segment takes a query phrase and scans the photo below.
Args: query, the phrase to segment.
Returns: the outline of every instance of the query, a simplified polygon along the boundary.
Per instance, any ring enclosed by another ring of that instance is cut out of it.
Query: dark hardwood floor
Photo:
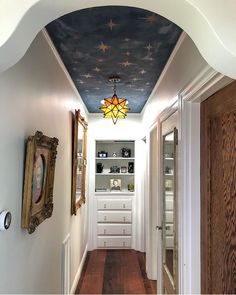
[[[96,250],[88,253],[81,276],[79,283],[76,290],[76,294],[157,294],[156,285],[156,281],[148,280],[145,269],[145,254],[143,253],[132,250]]]

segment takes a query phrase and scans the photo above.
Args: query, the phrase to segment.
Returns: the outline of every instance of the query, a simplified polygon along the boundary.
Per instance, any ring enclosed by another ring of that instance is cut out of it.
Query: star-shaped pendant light
[[[109,78],[109,81],[113,83],[114,84],[113,88],[114,92],[113,96],[110,98],[106,98],[102,101],[103,105],[103,106],[99,108],[104,112],[104,118],[112,118],[114,124],[116,124],[116,123],[119,118],[126,119],[124,118],[128,115],[126,114],[129,110],[129,109],[127,105],[128,102],[127,99],[119,98],[118,97],[116,93],[116,83],[120,81],[120,78],[116,76]]]

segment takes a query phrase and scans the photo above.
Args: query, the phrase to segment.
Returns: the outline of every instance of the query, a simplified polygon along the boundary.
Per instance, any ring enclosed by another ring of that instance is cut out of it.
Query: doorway
[[[236,131],[236,81],[229,85],[210,97],[201,104],[201,283],[202,293],[236,293],[236,184]]]
[[[162,230],[162,275],[163,281],[162,292],[166,294],[178,294],[178,207],[177,184],[177,147],[178,143],[177,122],[177,111],[162,123],[161,134],[162,138],[161,142],[162,146],[162,154],[161,152],[162,161],[162,225],[160,229]]]

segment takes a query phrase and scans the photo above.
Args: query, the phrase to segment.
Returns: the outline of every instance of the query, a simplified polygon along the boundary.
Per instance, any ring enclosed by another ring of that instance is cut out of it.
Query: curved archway
[[[236,21],[235,17],[230,17],[236,9],[236,3],[232,1],[226,4],[217,3],[213,0],[204,1],[200,0],[180,0],[176,1],[170,0],[145,0],[135,0],[135,7],[152,11],[165,17],[178,25],[192,38],[202,55],[211,66],[216,70],[232,78],[236,78],[236,40],[232,38],[231,32],[236,28]],[[14,65],[25,53],[27,49],[36,35],[45,25],[63,15],[78,10],[93,7],[111,5],[130,6],[134,6],[133,1],[129,0],[76,0],[57,0],[56,2],[51,0],[26,0],[16,11],[14,0],[4,2],[0,10],[0,26],[5,28],[0,34],[0,71],[3,71]],[[222,20],[225,21],[227,16],[227,21],[222,27]]]

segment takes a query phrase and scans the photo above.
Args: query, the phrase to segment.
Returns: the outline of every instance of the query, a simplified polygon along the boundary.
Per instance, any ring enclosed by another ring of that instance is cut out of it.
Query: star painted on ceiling
[[[101,63],[105,60],[102,59],[98,59],[98,62]]]
[[[100,72],[101,70],[101,69],[97,67],[96,66],[93,70],[97,72]]]
[[[149,23],[152,24],[157,22],[158,18],[159,17],[155,14],[152,14],[143,18],[145,20]]]
[[[124,53],[126,54],[124,55],[130,56],[131,53],[128,51]]]
[[[100,90],[100,88],[98,87],[95,88],[96,90]]]
[[[85,82],[81,80],[80,79],[79,84],[81,84],[81,85],[85,83]]]
[[[120,63],[123,67],[128,67],[134,64],[132,63],[130,63],[127,59],[127,61]]]
[[[146,73],[146,72],[143,68],[140,72],[142,75]]]
[[[125,42],[129,42],[131,40],[129,38],[125,38],[124,40]]]
[[[112,19],[110,19],[110,21],[106,24],[110,29],[112,32],[113,28],[114,27],[118,25],[119,24],[114,23]]]
[[[92,78],[92,74],[91,76],[88,72],[88,74],[81,75],[87,79]]]
[[[97,46],[98,49],[102,51],[104,52],[102,53],[106,53],[106,49],[107,50],[111,47],[109,46],[108,45],[103,43],[102,41],[100,44],[100,45]]]
[[[132,80],[135,82],[141,79],[139,78],[133,78]]]
[[[143,47],[149,51],[153,48],[150,43],[145,47]]]

